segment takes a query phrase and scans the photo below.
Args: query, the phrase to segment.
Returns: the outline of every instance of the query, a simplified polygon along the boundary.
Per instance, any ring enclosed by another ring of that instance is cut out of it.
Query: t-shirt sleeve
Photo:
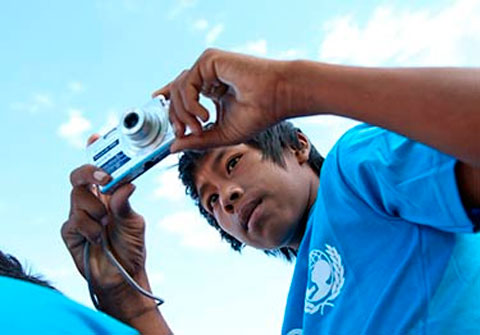
[[[337,143],[332,150],[338,166],[339,172],[347,185],[360,198],[374,210],[393,218],[397,217],[413,223],[430,226],[444,231],[455,232],[473,232],[475,225],[464,209],[458,189],[455,174],[456,159],[430,147],[394,133],[383,129],[366,125],[360,125],[347,132]]]

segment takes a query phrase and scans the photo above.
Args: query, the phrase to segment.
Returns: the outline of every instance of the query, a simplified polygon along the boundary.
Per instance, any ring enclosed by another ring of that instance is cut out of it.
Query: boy
[[[479,321],[477,296],[480,265],[476,260],[478,241],[460,234],[477,230],[480,201],[480,78],[478,69],[373,69],[336,66],[304,61],[284,62],[265,60],[209,49],[197,61],[194,66],[155,94],[164,94],[171,100],[170,120],[178,135],[172,151],[187,150],[180,162],[181,178],[207,218],[236,249],[245,244],[290,257],[298,253],[282,334],[335,334],[432,333],[445,332],[453,327],[461,333],[472,333]],[[83,273],[82,252],[85,239],[97,244],[90,262],[97,264],[92,273],[101,305],[108,313],[138,328],[147,325],[159,334],[169,334],[170,330],[155,305],[132,292],[104,259],[98,245],[103,225],[114,249],[129,272],[148,289],[148,280],[144,268],[143,219],[131,210],[128,201],[134,185],[126,185],[102,202],[90,192],[90,185],[108,183],[109,176],[92,166],[83,166],[72,173],[72,212],[62,230],[64,239],[79,269]],[[317,170],[308,162],[312,147],[305,135],[281,121],[289,117],[331,113],[357,119],[380,127],[361,125],[346,133]],[[206,121],[210,114],[198,103],[199,93],[210,97],[217,106],[217,124],[203,131],[199,120]],[[184,136],[186,125],[193,131],[192,135]],[[205,150],[200,153],[190,153],[188,149]]]

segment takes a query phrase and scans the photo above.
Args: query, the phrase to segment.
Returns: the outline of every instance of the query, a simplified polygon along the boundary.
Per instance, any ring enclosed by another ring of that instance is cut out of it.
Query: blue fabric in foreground
[[[105,314],[91,309],[77,303],[57,291],[24,281],[0,276],[0,320],[0,334],[15,334],[84,335],[110,334],[127,335],[140,334],[136,330]]]

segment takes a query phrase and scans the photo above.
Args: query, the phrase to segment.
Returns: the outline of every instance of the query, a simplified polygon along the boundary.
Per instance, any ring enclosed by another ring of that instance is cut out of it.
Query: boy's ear
[[[298,162],[301,164],[306,163],[308,160],[311,148],[311,144],[306,135],[299,131],[297,133],[297,137],[300,144],[300,148],[291,148],[296,157]]]

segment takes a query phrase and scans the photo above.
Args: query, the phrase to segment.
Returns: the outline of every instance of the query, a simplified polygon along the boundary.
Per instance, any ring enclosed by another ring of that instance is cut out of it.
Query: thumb
[[[209,130],[205,130],[199,135],[190,134],[186,136],[180,138],[176,138],[172,144],[170,150],[173,154],[174,153],[185,150],[192,149],[196,149],[198,150],[211,148],[230,144],[222,137],[216,129]]]
[[[110,199],[110,208],[112,213],[115,217],[126,218],[131,212],[132,214],[132,209],[129,202],[129,198],[133,193],[135,189],[135,185],[129,183],[122,186],[117,190],[113,194]]]

